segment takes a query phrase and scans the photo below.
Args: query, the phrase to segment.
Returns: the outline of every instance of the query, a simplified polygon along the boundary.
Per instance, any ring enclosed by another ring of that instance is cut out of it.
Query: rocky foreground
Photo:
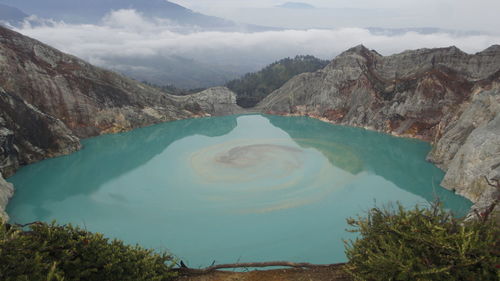
[[[63,53],[42,43],[0,26],[0,216],[5,216],[4,209],[8,199],[12,194],[12,186],[4,181],[1,175],[7,177],[13,174],[19,167],[44,159],[70,153],[80,149],[80,139],[102,134],[120,132],[161,122],[204,116],[233,114],[240,110],[236,103],[235,94],[223,87],[212,88],[197,94],[185,96],[173,96],[118,74],[91,65],[75,57]]]
[[[441,186],[455,191],[475,203],[474,209],[478,209],[480,213],[500,199],[499,181],[500,177],[500,46],[496,45],[474,55],[466,54],[455,47],[409,51],[385,57],[360,45],[341,54],[326,67],[316,72],[298,75],[260,102],[257,108],[266,113],[286,115],[308,115],[337,124],[367,128],[400,136],[419,138],[433,143],[433,149],[428,156],[429,160],[447,172]],[[494,212],[500,215],[500,206],[496,205]]]

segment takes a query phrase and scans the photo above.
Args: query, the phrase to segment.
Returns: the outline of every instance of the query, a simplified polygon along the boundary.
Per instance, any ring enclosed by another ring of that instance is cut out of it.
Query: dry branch
[[[277,261],[273,262],[263,262],[245,263],[223,264],[210,266],[202,270],[210,271],[219,269],[236,268],[260,267],[275,267],[279,266],[299,268],[323,267],[325,267],[331,266],[331,264],[327,265],[320,265],[308,263],[299,263],[283,261]]]
[[[264,262],[242,263],[238,263],[226,264],[214,265],[204,268],[200,269],[184,268],[179,269],[180,271],[188,273],[201,274],[221,269],[238,268],[252,268],[275,267],[282,267],[305,268],[312,268],[325,267],[340,266],[344,265],[343,263],[339,264],[320,264],[322,265],[307,263],[299,263],[284,261],[274,261],[270,262]]]

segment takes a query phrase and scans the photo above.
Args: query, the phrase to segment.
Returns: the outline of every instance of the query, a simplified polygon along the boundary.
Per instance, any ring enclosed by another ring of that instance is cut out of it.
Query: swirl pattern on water
[[[325,159],[318,162],[317,151],[300,147],[295,144],[276,139],[240,139],[205,147],[191,154],[190,165],[198,181],[203,183],[209,188],[206,200],[210,201],[227,202],[232,206],[238,206],[240,212],[266,212],[306,205],[318,201],[327,194],[340,189],[354,178],[354,175],[334,167]]]

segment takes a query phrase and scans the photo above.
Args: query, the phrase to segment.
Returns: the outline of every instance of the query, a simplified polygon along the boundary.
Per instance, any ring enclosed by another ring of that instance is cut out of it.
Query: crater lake
[[[255,114],[183,120],[160,124],[124,133],[106,135],[84,140],[82,150],[67,156],[47,160],[24,167],[8,180],[16,186],[16,192],[7,209],[13,223],[56,220],[60,224],[72,223],[93,232],[100,232],[111,238],[117,238],[129,243],[171,252],[191,267],[205,267],[213,263],[252,262],[282,260],[326,264],[346,261],[342,239],[353,239],[355,234],[347,232],[346,218],[364,214],[370,208],[399,202],[405,206],[426,205],[438,198],[458,216],[465,215],[472,203],[439,186],[445,173],[424,159],[431,148],[429,144],[418,140],[396,137],[363,129],[332,125],[307,117],[285,117]]]

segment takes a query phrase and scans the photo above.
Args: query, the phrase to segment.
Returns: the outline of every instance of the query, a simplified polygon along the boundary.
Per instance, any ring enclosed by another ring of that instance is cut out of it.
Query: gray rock
[[[436,163],[447,172],[441,184],[444,187],[454,191],[476,203],[471,209],[481,213],[488,209],[496,200],[500,199],[500,88],[487,91],[483,91],[473,96],[471,102],[463,105],[465,109],[458,119],[446,127],[442,136],[437,142],[427,158]],[[500,205],[493,210],[494,216],[500,219]]]
[[[189,104],[198,105],[202,111],[208,114],[213,116],[228,115],[240,113],[244,110],[236,104],[236,94],[227,88],[225,87],[213,87],[198,93],[184,96],[185,100],[184,102]]]
[[[155,123],[195,116],[197,113],[186,110],[170,96],[158,90],[111,72],[93,66],[79,59],[62,53],[37,41],[4,28],[0,28],[0,86],[10,93],[19,97],[39,110],[60,120],[77,136],[81,138],[107,133],[123,131]]]
[[[500,162],[500,135],[497,120],[500,113],[499,99],[500,93],[500,46],[495,45],[474,55],[466,54],[455,47],[409,51],[385,57],[362,46],[355,47],[341,54],[322,70],[297,76],[264,99],[256,108],[267,113],[289,115],[307,115],[338,124],[363,127],[402,136],[419,138],[434,143],[434,148],[427,158],[447,172],[442,185],[457,192],[473,201],[479,207],[483,208],[494,200],[495,189],[487,183],[484,177],[491,174]]]
[[[0,174],[0,220],[7,221],[10,219],[5,211],[8,201],[13,195],[14,192],[13,185],[9,183],[4,180],[1,173]]]
[[[482,195],[486,193],[492,193],[497,188],[488,183],[488,181],[495,182],[500,172],[500,114],[497,114],[495,118],[486,124],[475,129],[470,133],[465,142],[460,148],[455,155],[448,166],[447,172],[442,182],[443,187],[454,190],[459,194],[464,196],[477,203],[480,199],[485,200]],[[488,198],[489,202],[497,198]]]
[[[64,123],[57,119],[40,111],[20,98],[5,91],[0,87],[0,171],[7,177],[13,174],[20,166],[35,162],[47,158],[67,154],[75,151],[80,148],[80,143],[78,138],[68,129]]]
[[[465,102],[457,112],[457,119],[453,121],[446,127],[442,129],[444,133],[440,136],[438,141],[434,145],[433,149],[428,156],[428,159],[444,169],[447,169],[458,151],[465,143],[467,139],[477,128],[486,126],[491,121],[500,113],[500,88],[474,94],[470,102]]]

